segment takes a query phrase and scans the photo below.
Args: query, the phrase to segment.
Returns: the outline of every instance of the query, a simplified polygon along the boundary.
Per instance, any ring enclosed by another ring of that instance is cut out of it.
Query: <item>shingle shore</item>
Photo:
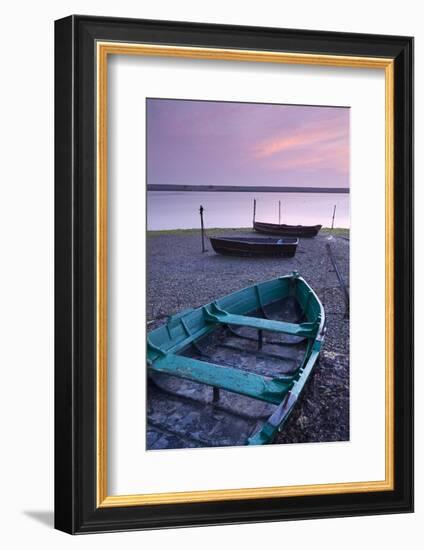
[[[252,258],[223,256],[215,254],[207,239],[207,252],[202,254],[200,234],[196,232],[162,233],[157,232],[147,237],[147,309],[148,331],[164,323],[168,316],[185,309],[198,307],[227,294],[262,281],[283,275],[295,270],[308,282],[319,296],[325,307],[327,322],[326,340],[312,378],[303,392],[302,397],[276,442],[289,443],[324,441],[349,440],[349,319],[345,317],[345,306],[341,289],[325,246],[329,242],[344,281],[349,285],[349,238],[335,235],[321,234],[312,239],[300,239],[295,258]],[[236,236],[238,230],[229,230],[224,234]],[[249,234],[244,231],[239,234],[245,236]]]

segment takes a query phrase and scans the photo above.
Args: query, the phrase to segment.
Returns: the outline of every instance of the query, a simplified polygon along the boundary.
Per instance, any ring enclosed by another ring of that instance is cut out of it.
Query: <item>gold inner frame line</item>
[[[97,331],[96,349],[97,409],[96,435],[97,483],[97,507],[139,506],[153,504],[164,504],[264,498],[385,491],[394,489],[394,271],[394,67],[394,59],[380,58],[273,52],[262,51],[172,46],[98,41],[96,45],[97,65],[97,176],[96,180],[97,192],[97,253],[96,260],[97,282],[97,305],[96,309]],[[385,71],[385,239],[385,459],[385,480],[340,483],[210,490],[109,496],[107,492],[107,61],[109,55],[129,55],[257,62],[380,69]]]

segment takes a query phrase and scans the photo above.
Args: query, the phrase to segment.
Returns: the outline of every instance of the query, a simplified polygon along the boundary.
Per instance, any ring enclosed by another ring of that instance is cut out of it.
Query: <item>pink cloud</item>
[[[309,171],[326,169],[338,173],[347,174],[349,169],[349,141],[348,126],[345,121],[335,117],[330,119],[304,123],[296,128],[289,128],[285,131],[257,143],[252,149],[254,158],[263,161],[263,167],[273,171],[299,169],[305,171]]]
[[[287,170],[300,169],[304,171],[312,171],[318,169],[326,169],[343,174],[348,174],[349,170],[349,149],[347,144],[340,143],[336,144],[329,144],[325,147],[321,147],[317,149],[306,151],[303,149],[285,154],[276,159],[271,160],[268,164],[268,168],[272,170]]]
[[[340,127],[330,128],[324,126],[319,128],[302,128],[293,135],[289,136],[274,137],[263,141],[254,147],[257,158],[268,157],[290,149],[296,149],[300,147],[318,145],[325,142],[337,140],[345,138],[346,134],[345,129]]]

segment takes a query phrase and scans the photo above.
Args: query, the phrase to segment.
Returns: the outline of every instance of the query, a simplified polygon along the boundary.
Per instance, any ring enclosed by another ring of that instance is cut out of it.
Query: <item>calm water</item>
[[[148,230],[178,229],[195,228],[200,227],[199,207],[203,204],[205,228],[220,227],[224,228],[235,227],[248,227],[252,226],[253,208],[253,198],[257,199],[256,220],[272,223],[279,223],[279,213],[278,202],[281,201],[281,223],[311,225],[320,224],[327,227],[331,226],[331,222],[334,205],[336,205],[335,227],[349,228],[350,224],[349,207],[349,194],[313,193],[267,193],[231,192],[179,192],[149,191],[147,199]]]

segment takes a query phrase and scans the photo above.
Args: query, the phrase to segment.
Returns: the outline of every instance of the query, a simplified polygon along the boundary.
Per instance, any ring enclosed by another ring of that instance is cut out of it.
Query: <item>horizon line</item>
[[[304,193],[339,193],[343,194],[350,193],[350,189],[347,187],[338,187],[334,188],[328,187],[319,187],[307,186],[303,187],[295,186],[262,186],[212,185],[168,184],[147,184],[147,191],[184,191],[193,192],[197,191],[210,192],[257,192]]]

